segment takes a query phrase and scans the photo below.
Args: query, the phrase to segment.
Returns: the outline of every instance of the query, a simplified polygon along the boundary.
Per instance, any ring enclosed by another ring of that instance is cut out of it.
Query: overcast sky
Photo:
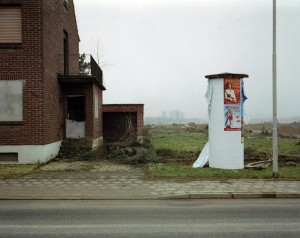
[[[272,118],[272,0],[89,0],[74,0],[80,39],[80,51],[92,54],[103,70],[106,89],[103,96],[104,103],[140,103],[145,104],[145,116],[160,116],[163,111],[179,110],[185,113],[185,117],[207,118],[207,107],[204,95],[207,87],[207,82],[204,75],[228,72],[249,74],[249,78],[245,79],[245,92],[249,99],[245,103],[246,111],[251,118]],[[278,72],[278,118],[284,118],[300,115],[300,0],[277,0],[277,42]]]

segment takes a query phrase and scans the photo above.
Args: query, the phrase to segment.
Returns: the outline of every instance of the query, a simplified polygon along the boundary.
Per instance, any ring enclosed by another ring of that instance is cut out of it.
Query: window
[[[69,73],[69,55],[68,38],[68,34],[65,30],[64,32],[63,45],[64,54],[63,58],[64,62],[63,66],[64,68],[64,75],[68,75]]]
[[[0,153],[0,162],[9,163],[17,163],[18,161],[18,153]]]
[[[95,109],[94,107],[95,113],[95,119],[98,119],[99,115],[99,103],[98,96],[96,93],[94,97],[95,99]]]
[[[22,26],[21,7],[19,6],[0,6],[0,45],[7,45],[11,44],[20,45],[22,42]]]
[[[23,119],[23,81],[21,80],[0,80],[0,122],[15,122],[22,121]]]

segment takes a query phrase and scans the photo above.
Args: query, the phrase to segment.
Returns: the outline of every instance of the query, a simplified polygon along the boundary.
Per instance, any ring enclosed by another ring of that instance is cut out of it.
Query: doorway
[[[85,96],[67,96],[67,105],[66,126],[66,138],[84,138],[85,136]]]

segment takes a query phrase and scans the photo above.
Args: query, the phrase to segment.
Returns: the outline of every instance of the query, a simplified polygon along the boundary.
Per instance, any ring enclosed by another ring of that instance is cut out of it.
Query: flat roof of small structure
[[[205,78],[210,79],[228,78],[246,78],[250,77],[246,74],[242,74],[234,73],[225,72],[225,73],[214,74],[210,75],[206,75]]]
[[[105,112],[138,112],[143,112],[144,108],[144,104],[103,104],[102,107],[102,111]]]

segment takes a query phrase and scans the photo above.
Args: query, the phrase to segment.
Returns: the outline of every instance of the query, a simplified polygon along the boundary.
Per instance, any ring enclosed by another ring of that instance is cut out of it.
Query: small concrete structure
[[[209,104],[209,167],[228,169],[244,169],[244,153],[243,122],[243,105],[245,98],[243,91],[243,78],[248,78],[248,75],[244,74],[226,73],[219,74],[209,75],[204,76],[208,79],[208,86],[207,97]]]

